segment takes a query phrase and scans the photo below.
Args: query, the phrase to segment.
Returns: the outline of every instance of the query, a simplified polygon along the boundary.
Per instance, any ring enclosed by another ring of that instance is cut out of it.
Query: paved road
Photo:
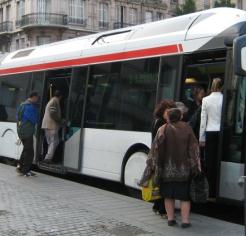
[[[183,229],[179,226],[173,227],[168,227],[166,220],[162,219],[158,216],[153,214],[151,210],[151,204],[132,198],[62,179],[41,174],[36,177],[29,177],[29,178],[17,176],[13,167],[1,164],[0,165],[0,236],[49,236],[62,235],[71,236],[75,235],[130,236],[146,236],[150,235],[157,236],[161,235],[170,236],[216,235],[217,236],[244,235],[244,227],[240,225],[234,224],[195,214],[191,216],[192,227],[188,229]],[[180,216],[176,215],[179,222],[180,222]]]

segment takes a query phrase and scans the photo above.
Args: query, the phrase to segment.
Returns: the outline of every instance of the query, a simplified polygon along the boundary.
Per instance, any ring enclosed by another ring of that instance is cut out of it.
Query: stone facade
[[[208,9],[213,7],[216,0],[198,0],[194,1],[196,2],[196,7],[198,11],[201,10]],[[246,10],[246,0],[231,0],[231,3],[234,3],[236,7],[237,8]],[[185,0],[179,0],[178,3],[179,4],[184,4]]]
[[[176,1],[154,0],[150,1],[144,0],[132,0],[134,1],[124,0],[39,0],[0,0],[0,51],[5,52],[62,40],[92,33],[124,27],[167,18],[173,15],[174,6]]]

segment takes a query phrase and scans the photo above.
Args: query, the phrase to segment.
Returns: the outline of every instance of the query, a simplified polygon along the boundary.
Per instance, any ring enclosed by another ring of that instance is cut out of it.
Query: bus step
[[[39,163],[38,166],[41,170],[43,170],[59,174],[65,174],[66,172],[65,168],[60,164],[53,164]]]

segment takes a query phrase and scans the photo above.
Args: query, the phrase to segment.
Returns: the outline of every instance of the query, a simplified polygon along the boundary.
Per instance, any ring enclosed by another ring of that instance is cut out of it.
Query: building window
[[[51,0],[37,0],[37,11],[40,13],[46,13],[50,12],[51,8]]]
[[[38,36],[37,39],[37,45],[41,45],[51,43],[51,37],[49,36]]]
[[[210,7],[210,1],[208,0],[204,0],[204,9],[209,9]]]
[[[0,8],[0,23],[4,22],[3,21],[3,8]]]
[[[25,13],[25,0],[21,0],[17,2],[16,5],[16,16],[17,20],[21,20],[21,18]]]
[[[85,1],[83,0],[70,0],[69,3],[69,22],[71,23],[80,24],[84,24],[85,22],[85,11],[86,13],[85,6]]]
[[[126,18],[126,7],[124,6],[117,6],[116,11],[116,18],[117,22],[121,22],[121,18],[122,10],[123,8],[123,22]]]
[[[104,28],[108,28],[109,24],[109,7],[108,3],[103,3],[105,2],[99,4],[99,27]]]
[[[25,48],[25,38],[21,38],[20,41],[20,46],[21,50],[23,48]]]
[[[6,8],[6,21],[10,21],[10,17],[11,5],[8,5]]]
[[[20,44],[19,39],[16,39],[16,49],[17,51],[20,47]]]
[[[129,11],[129,23],[133,25],[136,25],[137,23],[137,9],[135,8],[130,8]]]
[[[164,18],[164,14],[160,12],[157,12],[156,17],[157,22],[159,20],[165,19]]]
[[[145,21],[146,23],[154,21],[153,20],[153,12],[151,11],[146,11],[145,14]]]

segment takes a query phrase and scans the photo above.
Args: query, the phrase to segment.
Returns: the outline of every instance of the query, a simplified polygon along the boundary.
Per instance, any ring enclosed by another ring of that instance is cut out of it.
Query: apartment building
[[[176,6],[177,1],[154,0],[150,1],[144,0],[132,0],[134,1],[124,0],[39,0],[0,0],[0,51],[5,52],[48,43],[102,31],[119,28],[162,19],[167,18],[173,15],[174,6]]]
[[[217,0],[195,0],[197,11],[206,9],[213,8],[216,1]],[[231,3],[234,3],[236,8],[242,9],[246,10],[246,0],[231,0]],[[185,0],[179,0],[178,4],[184,4]]]

